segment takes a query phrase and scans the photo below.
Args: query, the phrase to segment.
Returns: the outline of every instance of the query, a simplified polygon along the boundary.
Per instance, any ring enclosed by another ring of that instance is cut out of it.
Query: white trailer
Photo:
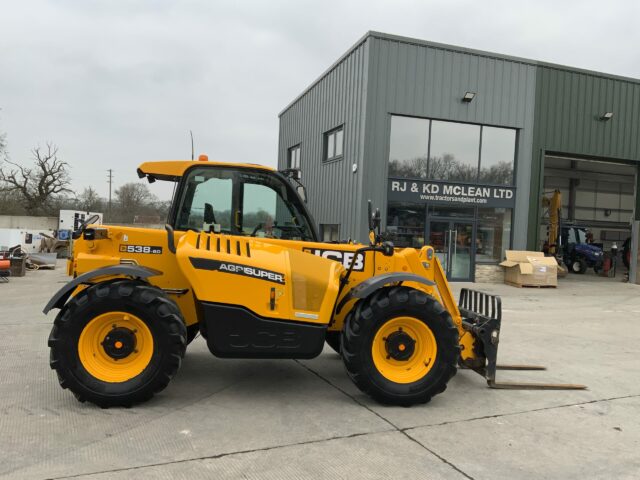
[[[54,232],[50,230],[15,229],[6,228],[0,228],[0,250],[5,251],[19,244],[24,252],[29,253],[36,253],[41,251],[41,243],[44,237],[41,233],[53,236]]]

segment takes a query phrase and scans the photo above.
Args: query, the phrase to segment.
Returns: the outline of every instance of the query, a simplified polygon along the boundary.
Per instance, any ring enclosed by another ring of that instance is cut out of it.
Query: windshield
[[[573,228],[569,228],[568,235],[568,243],[570,244],[587,243],[586,236],[586,230],[581,228],[575,227],[571,227]]]
[[[184,178],[178,207],[176,213],[176,230],[191,230],[270,238],[310,241],[314,240],[314,234],[308,216],[291,186],[274,173],[247,169],[229,169],[222,167],[198,167],[190,170]]]

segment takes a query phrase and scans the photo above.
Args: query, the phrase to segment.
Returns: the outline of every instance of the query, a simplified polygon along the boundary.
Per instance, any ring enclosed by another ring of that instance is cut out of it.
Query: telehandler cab
[[[321,353],[325,341],[341,354],[348,373],[359,389],[381,402],[399,405],[423,403],[444,390],[459,365],[481,373],[492,388],[584,388],[578,385],[508,384],[496,382],[496,361],[501,319],[500,297],[464,289],[457,305],[433,248],[398,248],[381,240],[379,211],[372,215],[369,207],[370,244],[319,242],[314,223],[300,195],[304,192],[296,171],[279,172],[259,165],[209,162],[203,155],[199,161],[144,162],[137,171],[141,178],[177,182],[166,230],[94,225],[91,218],[74,233],[73,254],[68,263],[68,273],[74,277],[47,304],[43,313],[59,308],[49,339],[51,367],[56,370],[61,387],[70,389],[81,402],[87,400],[103,407],[128,406],[146,400],[166,387],[180,366],[187,345],[200,332],[214,356],[229,358],[257,358],[310,359]]]

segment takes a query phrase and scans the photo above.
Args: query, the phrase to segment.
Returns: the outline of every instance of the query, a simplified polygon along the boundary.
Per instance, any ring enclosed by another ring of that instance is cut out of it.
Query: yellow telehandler
[[[166,387],[179,368],[187,346],[200,332],[214,356],[225,358],[257,358],[310,359],[321,353],[325,341],[341,354],[348,373],[359,389],[382,403],[401,405],[424,403],[443,391],[459,365],[480,372],[492,388],[584,388],[578,385],[496,383],[496,361],[501,319],[501,298],[464,288],[457,305],[433,248],[397,248],[381,239],[379,211],[369,213],[370,243],[320,242],[303,198],[305,194],[297,169],[280,172],[258,165],[209,162],[205,155],[198,161],[144,162],[137,171],[141,179],[177,182],[166,230],[93,225],[90,218],[73,234],[73,255],[68,261],[68,273],[74,278],[54,295],[43,310],[60,309],[49,338],[51,368],[56,370],[61,387],[70,389],[80,401],[89,401],[103,407],[131,405],[146,400]],[[538,368],[531,366],[506,366],[513,369]]]

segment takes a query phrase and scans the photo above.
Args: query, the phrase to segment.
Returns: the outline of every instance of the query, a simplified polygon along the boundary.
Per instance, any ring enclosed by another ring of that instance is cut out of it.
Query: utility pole
[[[108,180],[109,188],[108,207],[108,211],[110,217],[111,215],[112,195],[112,187],[113,171],[112,169],[108,169]]]

